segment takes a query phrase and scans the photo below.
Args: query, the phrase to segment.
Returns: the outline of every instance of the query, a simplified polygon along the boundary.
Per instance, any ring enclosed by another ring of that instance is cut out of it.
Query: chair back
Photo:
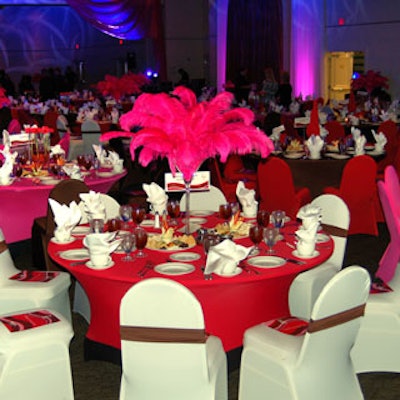
[[[204,321],[202,309],[200,304],[192,292],[178,282],[161,278],[152,278],[140,282],[131,287],[122,299],[120,309],[121,339],[122,370],[121,389],[121,399],[130,398],[155,398],[175,399],[183,398],[182,393],[190,392],[196,394],[194,398],[201,398],[202,382],[208,381],[208,373],[206,351],[206,337],[204,329]]]
[[[235,179],[235,174],[240,173],[238,172],[243,172],[244,168],[244,166],[243,161],[240,155],[234,154],[230,154],[232,155],[229,155],[224,168],[224,174],[225,178],[231,179]]]
[[[18,272],[18,270],[15,266],[5,239],[2,229],[0,227],[0,287],[6,282],[8,278]]]
[[[328,194],[324,194],[319,196],[312,201],[312,204],[321,208],[322,214],[321,224],[324,230],[331,235],[334,242],[334,250],[332,255],[326,262],[334,265],[338,272],[342,268],[347,242],[347,237],[350,221],[350,212],[345,202],[339,196]]]
[[[100,193],[100,200],[103,204],[105,208],[106,216],[106,220],[119,217],[119,213],[120,205],[117,200],[116,200],[108,194]],[[80,200],[79,204],[82,214],[82,218],[80,223],[87,223],[88,221],[87,215],[84,208],[84,202]]]
[[[65,134],[69,133],[70,131],[68,124],[67,118],[63,115],[58,115],[56,123],[57,129],[61,140],[63,138]]]
[[[385,153],[386,153],[385,157],[378,161],[378,172],[383,172],[388,165],[392,165],[395,163],[396,155],[397,151],[399,147],[398,132],[398,128],[395,122],[391,120],[388,120],[381,123],[377,129],[377,133],[383,132],[387,139],[387,142],[385,148]]]
[[[8,125],[7,129],[10,134],[20,133],[21,131],[21,125],[18,119],[13,118]]]
[[[345,130],[343,126],[338,121],[334,120],[330,121],[328,121],[324,126],[325,130],[326,128],[328,132],[327,141],[327,143],[337,140],[339,140],[345,137]]]
[[[49,110],[45,113],[43,120],[43,125],[49,127],[53,129],[53,133],[51,135],[51,145],[54,145],[59,142],[60,138],[57,128],[57,119],[59,115],[57,111]]]
[[[283,159],[272,156],[267,159],[266,163],[261,161],[258,165],[257,174],[257,179],[259,194],[259,208],[271,212],[275,210],[282,210],[292,217],[296,214],[295,193],[295,188],[291,171],[289,166]]]
[[[84,151],[85,154],[93,154],[93,149],[92,144],[99,144],[99,139],[101,135],[101,129],[99,124],[96,121],[90,120],[82,122],[81,129]]]
[[[368,271],[358,266],[351,266],[340,271],[328,282],[321,292],[313,307],[310,324],[304,338],[297,363],[299,370],[303,369],[303,373],[299,372],[296,377],[300,389],[309,390],[304,386],[311,384],[302,380],[306,376],[310,377],[310,369],[314,369],[319,381],[314,383],[322,390],[318,392],[338,393],[338,398],[345,398],[340,395],[341,391],[354,387],[357,381],[350,358],[350,352],[355,342],[370,289],[370,277]],[[339,382],[342,388],[337,388],[338,382]]]
[[[216,212],[219,211],[219,206],[226,203],[227,201],[222,191],[218,188],[214,186],[210,185],[210,190],[203,192],[190,192],[189,202],[190,210],[208,210]],[[180,203],[180,207],[181,211],[186,211],[186,192],[181,198]]]
[[[400,189],[399,176],[394,166],[390,165],[391,166],[386,167],[384,174],[384,183],[391,196],[391,197],[394,202],[394,204],[400,204]],[[400,217],[400,207],[395,207],[394,211],[397,216]]]

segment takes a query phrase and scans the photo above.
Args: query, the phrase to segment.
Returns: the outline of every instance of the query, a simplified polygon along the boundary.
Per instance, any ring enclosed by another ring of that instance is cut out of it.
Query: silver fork
[[[151,261],[147,261],[145,265],[138,273],[138,277],[143,278],[146,274],[148,271],[152,269],[154,265]]]

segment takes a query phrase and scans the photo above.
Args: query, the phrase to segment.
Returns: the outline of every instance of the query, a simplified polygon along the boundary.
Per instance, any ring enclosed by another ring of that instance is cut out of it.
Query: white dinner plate
[[[75,239],[76,238],[72,237],[67,241],[63,242],[58,241],[55,237],[50,238],[51,242],[62,245],[64,244],[68,244],[72,243]]]
[[[375,149],[375,146],[373,145],[365,145],[364,148],[366,151],[371,151]]]
[[[42,180],[44,179],[41,180],[41,184],[46,185],[55,185],[59,183],[60,181],[60,180],[53,178],[48,178],[50,179],[46,179]]]
[[[114,173],[111,171],[97,171],[96,173],[98,177],[102,177],[105,178],[114,176]]]
[[[181,275],[188,274],[194,271],[196,269],[193,265],[185,263],[173,262],[169,262],[165,263],[159,264],[153,269],[157,272],[164,275]]]
[[[90,227],[88,226],[77,226],[72,230],[72,234],[75,235],[85,235],[90,233]]]
[[[341,160],[342,159],[347,159],[351,157],[347,154],[331,153],[325,153],[325,157],[329,157],[329,158]]]
[[[141,222],[140,226],[149,227],[153,227],[154,225],[154,220],[150,219],[146,219]]]
[[[233,277],[238,275],[242,273],[243,272],[242,268],[237,267],[232,273],[227,274],[219,272],[215,272],[215,274],[221,277]]]
[[[319,233],[317,233],[316,239],[317,243],[321,243],[329,241],[329,236],[325,234]]]
[[[200,258],[200,254],[192,252],[182,252],[178,253],[175,253],[171,254],[169,258],[174,261],[186,262],[198,260]]]
[[[215,213],[211,210],[191,210],[190,213],[191,216],[198,217],[202,217],[209,216]]]
[[[66,250],[59,253],[60,257],[67,260],[72,260],[76,261],[88,259],[89,257],[89,253],[87,249],[82,248],[80,249],[76,249]]]
[[[284,156],[285,158],[292,159],[299,159],[303,157],[305,153],[301,152],[294,152],[292,153],[285,153]]]
[[[255,257],[249,258],[247,261],[248,264],[254,267],[263,268],[267,269],[268,268],[275,268],[283,266],[287,262],[283,258],[275,256],[257,256]]]
[[[366,154],[372,156],[377,156],[384,155],[385,153],[385,151],[379,151],[372,149],[374,150],[369,151],[368,150]]]
[[[207,222],[207,219],[199,217],[193,217],[195,218],[190,217],[189,220],[190,218],[190,224],[195,224],[199,225],[203,224]],[[185,220],[184,223],[186,223]]]
[[[314,251],[311,255],[306,256],[302,255],[299,254],[297,250],[295,250],[291,253],[296,257],[306,259],[308,259],[316,257],[320,254],[319,251],[315,250]]]
[[[84,264],[90,269],[97,270],[102,270],[107,269],[113,266],[114,266],[114,261],[110,260],[106,265],[102,266],[94,266],[90,260]]]

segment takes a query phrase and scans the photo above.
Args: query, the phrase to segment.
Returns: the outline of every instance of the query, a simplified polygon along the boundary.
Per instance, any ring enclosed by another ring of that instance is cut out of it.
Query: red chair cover
[[[64,150],[66,159],[68,159],[69,150],[70,144],[70,134],[68,131],[60,140],[58,144],[59,144],[62,149]]]
[[[290,218],[295,219],[299,208],[307,203],[311,202],[311,197],[310,190],[304,187],[296,189],[294,185],[291,170],[287,163],[283,160],[277,157],[271,156],[264,162],[259,162],[257,173],[257,179],[259,198],[259,209],[265,209],[270,212],[274,210],[283,210]]]
[[[394,121],[389,120],[380,124],[380,125],[376,133],[383,132],[387,139],[387,142],[385,148],[386,156],[382,159],[378,161],[378,165],[377,169],[378,173],[378,176],[383,174],[386,167],[395,163],[396,155],[399,147],[398,134],[398,128]]]
[[[337,195],[343,199],[349,208],[350,212],[350,221],[349,234],[363,234],[378,235],[377,222],[375,210],[377,198],[376,175],[376,163],[370,156],[362,155],[351,159],[345,166],[341,180],[340,188],[328,187],[324,188],[323,192]]]
[[[13,118],[10,122],[7,129],[10,134],[20,133],[21,131],[21,125],[18,119]]]
[[[246,170],[241,157],[237,154],[233,154],[229,156],[225,165],[223,174],[225,179],[232,182],[236,182],[241,181],[245,182],[247,189],[256,189],[256,184],[257,176],[255,171]]]
[[[339,140],[345,137],[345,129],[338,121],[334,120],[332,121],[328,121],[324,126],[325,130],[326,128],[328,132],[327,141],[327,143],[329,143],[336,140]]]
[[[218,187],[224,194],[228,202],[233,202],[237,201],[236,192],[237,182],[228,180],[223,178],[221,173],[219,164],[217,159],[213,158],[209,160],[209,166],[211,177],[211,181],[212,185]]]

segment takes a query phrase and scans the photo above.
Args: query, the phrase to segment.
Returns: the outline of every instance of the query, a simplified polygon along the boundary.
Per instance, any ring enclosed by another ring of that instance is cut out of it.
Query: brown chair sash
[[[346,238],[348,234],[348,230],[346,229],[340,228],[332,225],[326,224],[321,223],[321,226],[324,231],[328,234],[332,236],[341,237]]]
[[[5,241],[1,241],[0,244],[0,254],[7,250],[8,248],[7,243]]]
[[[170,328],[148,327],[126,326],[121,326],[120,328],[121,340],[137,341],[144,342],[173,343],[205,343],[207,339],[207,335],[204,329],[192,329]]]
[[[322,330],[331,328],[336,326],[350,321],[364,315],[365,308],[365,304],[361,305],[353,308],[330,316],[317,320],[311,320],[308,327],[307,332],[310,333],[314,333]]]

